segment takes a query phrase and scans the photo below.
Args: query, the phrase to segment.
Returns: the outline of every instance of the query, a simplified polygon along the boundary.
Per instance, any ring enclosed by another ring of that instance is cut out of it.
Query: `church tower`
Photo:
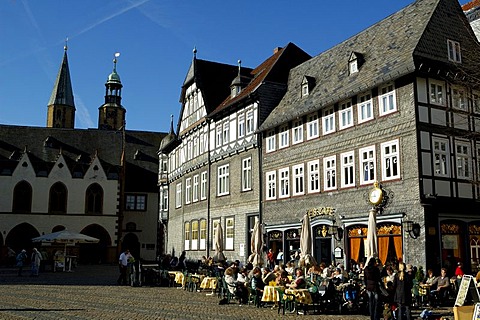
[[[105,102],[99,109],[98,128],[106,130],[119,130],[125,123],[125,117],[126,109],[121,104],[121,92],[122,86],[119,75],[116,71],[117,58],[121,55],[117,52],[113,61],[114,63],[112,73],[108,77],[107,81],[105,84],[106,87]]]
[[[67,46],[65,44],[63,60],[59,70],[51,96],[48,104],[47,119],[47,127],[64,128],[74,128],[75,112],[74,98],[70,76],[67,55]]]

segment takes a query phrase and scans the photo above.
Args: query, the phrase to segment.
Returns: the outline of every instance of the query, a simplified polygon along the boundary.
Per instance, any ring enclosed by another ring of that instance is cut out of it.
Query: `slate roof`
[[[67,49],[65,48],[62,64],[61,64],[54,86],[48,105],[65,105],[75,107],[74,98],[71,81],[69,70],[67,54]]]
[[[120,172],[121,158],[122,135],[121,131],[112,131],[93,129],[70,129],[0,125],[0,175],[10,175],[19,163],[20,158],[26,149],[37,176],[46,176],[57,160],[61,151],[71,173],[78,173],[84,175],[94,157],[98,156],[107,175],[111,179],[117,179]],[[126,130],[125,134],[126,148],[126,192],[132,191],[141,192],[158,192],[157,184],[158,174],[158,159],[157,152],[159,144],[165,133]]]
[[[230,93],[230,85],[232,81],[238,74],[238,66],[198,59],[195,57],[192,62],[183,84],[180,99],[182,106],[180,113],[180,117],[182,116],[184,108],[184,99],[187,88],[195,81],[197,85],[197,88],[201,90],[207,114],[213,111]],[[241,76],[248,76],[252,70],[251,68],[242,67],[241,72]],[[179,119],[177,127],[177,133],[179,133],[181,123],[181,119]]]
[[[472,30],[465,26],[466,19],[460,6],[456,0],[417,0],[417,1],[361,32],[293,69],[290,74],[287,92],[279,104],[270,114],[260,128],[261,131],[267,130],[352,96],[416,71],[415,57],[426,60],[430,59],[447,63],[447,54],[446,37],[450,35],[453,39],[460,37],[471,42],[473,34]],[[357,52],[363,55],[364,62],[357,73],[349,75],[348,60],[352,52]],[[304,76],[314,77],[317,82],[307,97],[301,97],[301,83]],[[459,36],[459,28],[464,32]],[[435,12],[436,19],[431,19]],[[451,24],[457,26],[452,29]],[[452,23],[447,23],[450,18]]]
[[[292,43],[288,43],[284,48],[279,48],[276,52],[257,67],[251,71],[250,76],[252,79],[248,84],[239,94],[234,97],[230,95],[209,114],[208,117],[214,117],[218,114],[226,110],[230,112],[234,110],[227,110],[236,103],[248,97],[256,92],[259,99],[263,99],[262,106],[269,106],[271,102],[276,103],[286,89],[285,85],[287,81],[289,70],[293,67],[311,58],[311,56],[306,53],[301,49]],[[272,86],[272,88],[266,88],[262,90],[256,90],[263,85]]]

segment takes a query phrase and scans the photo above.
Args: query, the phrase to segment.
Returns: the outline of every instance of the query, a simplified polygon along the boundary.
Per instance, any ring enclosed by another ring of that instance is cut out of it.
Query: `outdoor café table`
[[[217,278],[215,277],[204,277],[200,285],[200,288],[203,289],[212,289],[212,293],[208,295],[213,295],[215,290],[217,287]]]
[[[269,285],[264,287],[263,295],[261,300],[264,302],[275,302],[279,301],[279,297],[278,293],[276,289],[279,289],[283,291],[285,287],[283,286],[271,286]]]
[[[297,302],[303,304],[312,304],[312,298],[308,289],[287,289],[286,288],[285,293],[289,294],[293,294],[295,297]]]
[[[175,283],[180,284],[183,288],[185,284],[185,280],[184,275],[181,271],[168,271],[169,274],[174,274],[175,276]]]

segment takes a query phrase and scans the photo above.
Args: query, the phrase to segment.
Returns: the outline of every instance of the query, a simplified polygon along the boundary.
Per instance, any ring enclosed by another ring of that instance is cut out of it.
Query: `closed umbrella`
[[[224,262],[227,260],[226,259],[223,252],[223,245],[224,241],[223,236],[223,230],[220,223],[218,223],[216,227],[215,237],[214,242],[215,250],[214,261],[217,262]]]
[[[262,227],[259,221],[258,220],[255,224],[253,231],[251,242],[251,249],[252,253],[247,260],[253,264],[253,266],[262,266],[263,264],[262,256],[263,240],[263,232]]]
[[[299,267],[308,267],[317,263],[312,255],[312,249],[313,245],[312,238],[312,233],[310,221],[308,214],[305,214],[302,223],[302,228],[300,236],[300,254]]]
[[[371,209],[369,213],[368,228],[367,232],[366,249],[367,261],[368,261],[373,257],[378,257],[378,242],[376,228],[376,211],[375,209]]]

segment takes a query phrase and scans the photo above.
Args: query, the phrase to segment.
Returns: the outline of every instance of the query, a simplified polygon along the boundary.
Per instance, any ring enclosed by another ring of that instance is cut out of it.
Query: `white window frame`
[[[186,178],[185,183],[185,204],[190,204],[191,202],[191,197],[192,187],[191,183],[192,183],[190,176],[189,178]]]
[[[176,208],[180,208],[182,205],[182,183],[180,182],[176,184],[176,189],[175,206]]]
[[[267,132],[266,141],[266,153],[272,152],[276,150],[276,137],[275,130],[271,130]]]
[[[304,170],[304,164],[293,165],[292,168],[293,182],[293,186],[292,195],[295,196],[304,195],[305,193],[305,186],[304,181],[305,183]]]
[[[351,152],[346,152],[341,154],[340,156],[341,166],[341,186],[342,188],[353,187],[355,186],[355,160],[354,151],[349,151]]]
[[[192,201],[194,202],[198,202],[199,198],[199,176],[198,174],[193,176],[193,184]]]
[[[309,140],[314,139],[319,137],[319,126],[318,115],[316,114],[312,114],[307,117],[307,140]]]
[[[472,92],[472,99],[471,97],[472,103],[472,108],[473,112],[478,113],[480,113],[480,91],[474,90]]]
[[[471,173],[472,163],[471,148],[470,143],[465,141],[461,141],[455,140],[455,150],[457,173],[457,179],[471,179],[472,175]]]
[[[230,139],[230,125],[229,121],[226,121],[223,125],[223,132],[222,141],[224,145],[229,143]]]
[[[353,126],[353,109],[352,105],[351,100],[346,100],[341,103],[339,107],[339,130],[345,129]]]
[[[199,238],[199,220],[192,220],[191,223],[191,245],[190,249],[193,250],[198,250]],[[195,227],[196,224],[196,229]]]
[[[359,149],[360,183],[360,185],[372,184],[376,179],[376,158],[375,145],[371,146]]]
[[[206,248],[207,229],[207,220],[205,219],[201,219],[199,222],[199,249],[201,250],[205,250]]]
[[[381,152],[382,179],[382,180],[387,181],[396,179],[400,179],[400,149],[399,140],[398,139],[390,141],[380,144]]]
[[[334,109],[335,108],[331,107],[324,110],[323,109],[322,124],[322,131],[323,135],[327,135],[332,133],[335,132],[335,114]]]
[[[379,94],[378,98],[379,104],[379,112],[380,116],[383,116],[397,111],[396,98],[396,91],[394,83],[389,83],[379,88]]]
[[[448,58],[449,60],[456,63],[462,63],[461,47],[459,42],[448,39],[447,38],[447,42]]]
[[[451,177],[450,164],[450,155],[449,140],[445,138],[436,137],[432,137],[433,153],[433,162],[434,167],[433,168],[434,176],[445,177]]]
[[[358,63],[357,59],[355,59],[349,62],[349,70],[350,74],[353,74],[358,72]]]
[[[301,92],[302,97],[308,96],[309,94],[309,86],[307,81],[306,81],[302,83],[302,87]]]
[[[247,111],[246,122],[246,135],[252,134],[253,133],[255,129],[254,122],[254,112],[252,111]]]
[[[268,171],[270,172],[266,172],[266,200],[272,200],[276,199],[276,171]]]
[[[288,125],[286,125],[279,128],[279,149],[285,148],[289,146],[289,130]]]
[[[221,125],[217,125],[216,128],[216,146],[217,148],[222,146],[223,142],[222,143],[223,131],[223,126]]]
[[[200,192],[200,199],[203,200],[207,199],[207,171],[205,171],[201,173],[201,177]]]
[[[219,196],[228,195],[229,193],[229,164],[225,164],[227,165],[218,166],[217,175],[218,179],[217,180],[217,195]]]
[[[453,86],[452,89],[452,108],[459,110],[466,111],[468,110],[467,93],[465,88],[460,86]]]
[[[225,218],[225,250],[234,250],[234,244],[235,224],[235,218],[233,217],[229,217]]]
[[[359,94],[358,101],[359,101],[357,105],[358,119],[358,123],[362,123],[373,119],[374,118],[373,111],[373,102],[372,97],[370,92],[367,92],[360,95]]]
[[[438,105],[441,106],[445,106],[445,84],[443,81],[439,81],[434,79],[429,79],[429,94],[430,104]]]
[[[290,196],[290,187],[289,172],[289,168],[287,167],[288,168],[283,168],[278,170],[279,178],[279,187],[278,198],[286,198]]]
[[[242,159],[242,191],[248,191],[252,190],[252,157],[247,157],[249,158]]]
[[[303,142],[303,121],[301,120],[296,120],[293,122],[292,129],[292,145],[294,145]]]
[[[310,194],[315,193],[319,193],[320,191],[320,163],[318,159],[307,162],[308,176],[308,183],[307,192]]]
[[[200,155],[204,153],[206,149],[205,146],[206,142],[205,144],[205,137],[204,133],[200,133],[199,136],[199,153]]]
[[[238,138],[243,138],[245,135],[245,116],[244,114],[240,114],[238,117]]]
[[[189,249],[190,251],[190,247],[191,231],[190,233],[191,227],[191,223],[192,222],[188,221],[184,223],[184,250],[188,251]]]
[[[333,156],[326,157],[323,159],[323,163],[324,171],[323,169],[324,181],[324,191],[329,191],[336,190],[337,186],[336,179],[336,157],[335,155]]]

